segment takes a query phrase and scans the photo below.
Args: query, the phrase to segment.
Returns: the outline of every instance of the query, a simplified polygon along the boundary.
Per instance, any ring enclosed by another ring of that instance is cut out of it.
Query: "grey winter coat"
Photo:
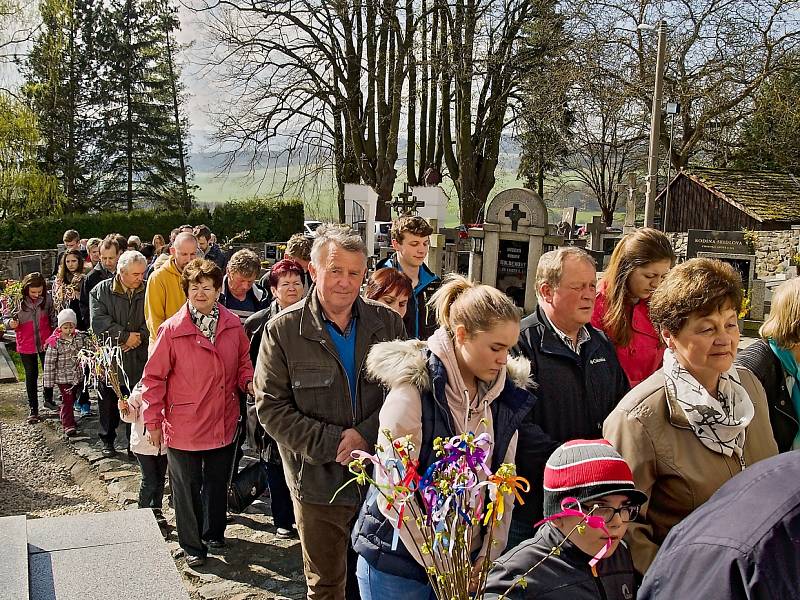
[[[130,333],[140,333],[141,344],[134,349],[123,353],[123,367],[126,379],[120,373],[120,383],[127,386],[130,391],[141,378],[148,356],[149,332],[144,314],[145,294],[145,286],[142,285],[129,296],[116,276],[98,283],[90,292],[90,315],[92,331],[98,335],[107,336],[120,345],[126,342]]]

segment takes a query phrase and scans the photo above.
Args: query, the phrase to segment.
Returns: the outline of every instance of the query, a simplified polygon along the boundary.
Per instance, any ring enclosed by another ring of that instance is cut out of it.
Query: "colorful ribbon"
[[[593,516],[584,512],[579,501],[573,497],[567,497],[562,500],[561,505],[562,511],[554,515],[545,518],[535,524],[534,529],[543,524],[562,517],[579,517],[583,519],[589,527],[602,530],[607,535],[606,542],[603,548],[595,554],[589,562],[589,566],[593,567],[604,557],[613,544],[604,519],[598,516]],[[577,509],[568,507],[572,505],[577,505]]]

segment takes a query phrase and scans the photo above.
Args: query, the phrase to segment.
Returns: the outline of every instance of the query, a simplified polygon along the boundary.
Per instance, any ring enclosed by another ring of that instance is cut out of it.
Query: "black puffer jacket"
[[[549,522],[537,530],[535,536],[505,553],[493,566],[488,576],[485,596],[486,600],[503,597],[512,600],[632,600],[635,596],[635,578],[633,564],[630,554],[624,543],[620,543],[613,555],[597,563],[595,576],[589,564],[590,557],[567,540],[556,555],[547,557],[551,550],[564,540],[564,535]],[[525,578],[526,586],[516,585],[507,593],[510,587],[542,559],[546,559]]]
[[[531,374],[536,386],[534,392],[538,400],[531,412],[519,428],[519,440],[516,458],[518,473],[530,481],[531,491],[524,504],[514,510],[513,521],[531,526],[543,517],[543,477],[545,461],[559,445],[571,439],[594,439],[602,437],[602,427],[604,420],[629,390],[628,380],[618,361],[615,349],[603,332],[586,324],[591,338],[580,347],[580,356],[568,348],[555,332],[541,309],[537,310],[521,322],[521,333],[517,351],[531,361]]]
[[[759,340],[738,354],[736,362],[751,371],[761,383],[766,393],[770,419],[774,436],[780,453],[791,450],[793,442],[798,431],[799,425],[794,411],[793,404],[786,383],[786,375],[778,358],[772,351],[767,341]]]

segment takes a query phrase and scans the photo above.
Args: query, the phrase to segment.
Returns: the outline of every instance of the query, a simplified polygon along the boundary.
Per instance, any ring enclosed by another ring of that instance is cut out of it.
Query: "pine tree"
[[[103,162],[97,151],[95,136],[97,128],[93,89],[95,85],[93,79],[96,66],[93,35],[95,9],[94,0],[42,0],[40,7],[42,26],[23,69],[27,79],[22,91],[28,99],[38,119],[42,142],[39,152],[43,170],[58,178],[68,201],[68,209],[78,211],[93,207],[98,199],[98,182],[103,178]]]
[[[740,140],[742,146],[734,158],[734,164],[737,168],[760,170],[764,169],[786,171],[796,175],[800,174],[800,138],[797,133],[800,128],[800,107],[797,102],[800,95],[800,69],[783,72],[765,83],[756,99],[753,113],[744,123]]]
[[[141,206],[191,209],[191,203],[186,182],[189,175],[185,166],[187,147],[185,138],[189,123],[182,112],[182,87],[179,82],[180,72],[174,60],[175,48],[172,35],[178,24],[174,11],[169,10],[165,0],[117,0],[109,5],[102,22],[102,41],[106,51],[105,68],[101,78],[101,111],[104,129],[100,138],[100,145],[107,161],[108,169],[104,184],[104,195],[116,206],[130,210]]]

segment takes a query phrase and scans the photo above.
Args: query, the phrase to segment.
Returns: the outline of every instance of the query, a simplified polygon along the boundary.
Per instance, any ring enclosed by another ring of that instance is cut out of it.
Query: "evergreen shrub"
[[[25,221],[17,219],[0,220],[0,250],[15,250],[52,248],[61,242],[64,231],[75,228],[83,238],[102,237],[116,231],[126,236],[137,235],[144,241],[150,241],[157,232],[167,238],[172,229],[186,223],[194,225],[205,224],[214,232],[220,242],[244,230],[251,231],[246,241],[286,241],[292,234],[303,230],[303,200],[276,200],[252,199],[241,201],[237,200],[218,205],[212,214],[207,208],[194,209],[187,215],[181,211],[137,210],[130,212],[114,212],[66,214]]]

